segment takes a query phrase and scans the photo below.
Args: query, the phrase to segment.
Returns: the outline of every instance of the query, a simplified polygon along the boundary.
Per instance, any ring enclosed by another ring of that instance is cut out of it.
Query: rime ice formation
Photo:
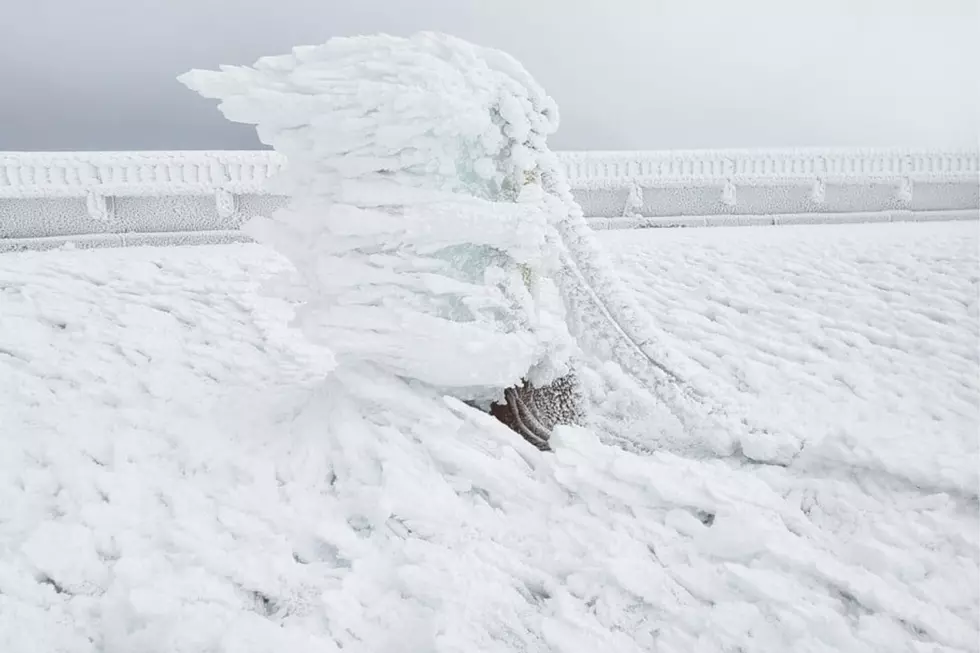
[[[704,404],[698,392],[681,378],[653,327],[606,262],[545,139],[557,128],[558,108],[517,61],[506,54],[443,35],[423,33],[407,39],[382,36],[335,39],[322,46],[295,48],[290,55],[262,58],[252,67],[223,67],[220,72],[191,71],[180,80],[204,96],[219,99],[222,112],[231,120],[256,125],[260,139],[286,156],[289,165],[278,187],[292,196],[291,205],[270,219],[255,219],[244,228],[259,241],[272,245],[295,264],[307,287],[306,303],[296,319],[306,336],[333,349],[339,361],[363,361],[473,401],[499,399],[503,390],[526,376],[534,383],[548,382],[566,372],[577,347],[599,360],[611,357],[655,391],[686,427],[685,440],[676,447],[731,454],[735,442],[726,412]]]
[[[650,230],[597,235],[628,286],[662,325],[673,350],[696,357],[729,400],[763,409],[780,437],[802,429],[808,446],[790,466],[693,459],[660,451],[643,456],[599,443],[587,429],[556,429],[552,455],[542,455],[483,413],[387,374],[357,375],[343,367],[328,375],[330,358],[286,327],[292,305],[256,292],[255,281],[291,266],[259,245],[147,248],[0,255],[0,649],[5,653],[171,653],[416,653],[805,652],[829,653],[978,652],[980,529],[978,521],[978,230],[975,224],[940,223],[714,230]],[[628,378],[604,391],[592,418],[613,428],[637,406]],[[658,450],[662,421],[643,411],[642,437]]]
[[[252,68],[224,67],[221,72],[191,71],[180,80],[204,96],[221,99],[220,109],[231,120],[256,125],[261,140],[285,155],[290,165],[278,184],[293,200],[270,219],[259,218],[245,225],[246,232],[287,256],[302,276],[308,294],[296,322],[311,340],[329,346],[340,363],[377,365],[403,378],[415,379],[466,400],[489,401],[528,375],[543,383],[567,372],[573,348],[554,281],[561,259],[557,223],[565,217],[563,200],[542,191],[540,173],[552,163],[544,138],[557,127],[557,108],[513,59],[446,36],[423,34],[411,38],[365,37],[332,40],[323,46],[294,48],[292,55],[262,58]]]

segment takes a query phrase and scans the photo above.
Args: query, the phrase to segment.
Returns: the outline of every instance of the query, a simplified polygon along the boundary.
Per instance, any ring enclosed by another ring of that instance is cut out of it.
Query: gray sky
[[[220,64],[252,64],[259,56],[284,53],[293,45],[321,43],[333,36],[378,32],[405,35],[423,29],[444,31],[515,54],[559,102],[563,125],[551,144],[557,149],[642,149],[804,146],[908,146],[973,147],[978,142],[980,23],[975,0],[4,0],[0,18],[0,150],[249,149],[260,147],[251,127],[226,123],[214,104],[181,86],[174,77],[191,68],[212,68]]]

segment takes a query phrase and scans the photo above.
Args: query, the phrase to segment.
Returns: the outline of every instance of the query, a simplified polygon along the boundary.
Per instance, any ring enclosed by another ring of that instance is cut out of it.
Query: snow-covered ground
[[[741,406],[764,431],[731,458],[684,457],[668,446],[663,409],[615,368],[585,373],[597,429],[556,433],[555,454],[541,454],[492,420],[454,401],[431,402],[407,385],[358,376],[321,380],[332,360],[285,327],[291,306],[259,295],[259,282],[287,264],[258,245],[21,253],[0,256],[0,652],[333,651],[617,651],[977,651],[980,602],[978,492],[978,228],[975,222],[610,232],[599,237],[683,364],[683,373],[719,403]],[[630,453],[607,443],[625,439],[654,453]],[[375,396],[384,418],[355,413]],[[790,450],[789,457],[752,454]]]

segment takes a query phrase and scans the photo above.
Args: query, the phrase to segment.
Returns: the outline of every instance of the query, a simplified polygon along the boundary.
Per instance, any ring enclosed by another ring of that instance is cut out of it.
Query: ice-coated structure
[[[567,373],[578,352],[597,360],[613,360],[644,383],[679,420],[685,432],[677,446],[730,454],[734,440],[731,428],[719,427],[717,418],[730,419],[682,379],[651,323],[607,263],[569,189],[547,138],[558,126],[557,106],[515,58],[444,34],[421,33],[409,38],[374,36],[332,39],[324,45],[297,47],[288,55],[261,58],[253,67],[224,66],[220,71],[190,71],[179,80],[203,96],[220,100],[220,109],[229,120],[256,125],[260,139],[287,157],[288,167],[277,183],[293,200],[270,219],[255,219],[244,230],[289,258],[305,281],[305,302],[295,321],[311,340],[329,346],[339,363],[375,366],[468,401],[489,403],[526,378],[539,387]]]
[[[322,46],[295,48],[290,55],[262,58],[252,68],[224,67],[221,72],[192,71],[180,80],[203,95],[221,100],[221,109],[228,119],[257,125],[260,139],[288,157],[288,171],[279,182],[292,198],[290,205],[270,219],[255,219],[244,228],[258,240],[270,244],[296,264],[309,293],[296,321],[308,338],[330,347],[339,363],[364,362],[445,390],[462,399],[491,400],[529,374],[544,383],[567,371],[573,350],[553,279],[560,264],[558,222],[566,213],[562,201],[542,191],[541,171],[549,162],[545,139],[557,126],[557,107],[513,59],[441,34],[423,34],[407,39],[380,36],[335,39]]]

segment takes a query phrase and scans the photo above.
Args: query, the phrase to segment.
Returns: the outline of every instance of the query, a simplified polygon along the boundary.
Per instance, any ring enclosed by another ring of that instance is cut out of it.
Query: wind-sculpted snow
[[[978,477],[977,457],[978,397],[980,393],[977,236],[977,224],[911,225],[886,226],[808,227],[757,230],[719,229],[710,233],[660,232],[654,237],[638,238],[636,233],[606,233],[602,236],[645,310],[656,317],[681,372],[707,395],[741,407],[769,432],[767,438],[746,437],[738,445],[748,458],[778,462],[782,451],[792,451],[798,466],[849,465],[897,477],[915,486],[972,496],[977,493]]]
[[[746,653],[781,651],[977,651],[980,526],[977,509],[977,227],[971,223],[609,233],[599,236],[625,281],[659,323],[681,374],[750,411],[780,440],[805,443],[793,461],[754,465],[746,455],[710,460],[671,453],[672,418],[612,362],[587,372],[595,419],[592,428],[559,431],[552,454],[543,454],[479,411],[387,375],[335,369],[331,355],[286,326],[294,307],[259,291],[268,278],[291,269],[285,260],[256,245],[19,253],[0,258],[0,650],[96,652],[387,651],[742,651]],[[643,444],[652,454],[626,452],[612,442]]]
[[[532,175],[546,150],[545,139],[557,126],[557,108],[515,60],[501,53],[438,34],[421,34],[408,39],[380,36],[334,39],[321,46],[296,48],[288,55],[262,58],[252,67],[224,67],[221,72],[191,71],[180,80],[204,96],[219,99],[222,112],[231,120],[255,125],[260,137],[290,162],[276,186],[291,197],[289,205],[268,218],[256,218],[243,226],[246,232],[285,255],[298,268],[307,301],[296,317],[308,339],[330,346],[340,364],[368,364],[440,388],[451,388],[453,395],[466,400],[493,400],[531,372],[545,382],[567,372],[572,347],[552,280],[561,254],[556,226],[566,209],[558,199],[544,194]]]
[[[259,137],[289,160],[278,186],[293,199],[271,219],[256,218],[243,229],[292,260],[307,288],[306,303],[297,318],[308,338],[332,347],[341,361],[370,362],[399,375],[449,389],[461,399],[492,400],[524,376],[545,383],[567,372],[576,347],[593,360],[610,357],[647,385],[681,422],[692,450],[729,455],[744,431],[757,435],[761,430],[734,405],[706,399],[677,372],[660,333],[610,266],[573,197],[556,154],[547,147],[547,137],[558,127],[558,113],[553,101],[516,60],[506,54],[444,35],[423,33],[407,39],[383,36],[334,39],[321,46],[294,48],[291,54],[260,59],[253,67],[223,67],[221,71],[190,71],[180,81],[206,97],[219,99],[222,112],[233,121],[256,125]],[[444,364],[464,358],[473,362],[465,368]],[[522,288],[522,271],[534,282]]]

